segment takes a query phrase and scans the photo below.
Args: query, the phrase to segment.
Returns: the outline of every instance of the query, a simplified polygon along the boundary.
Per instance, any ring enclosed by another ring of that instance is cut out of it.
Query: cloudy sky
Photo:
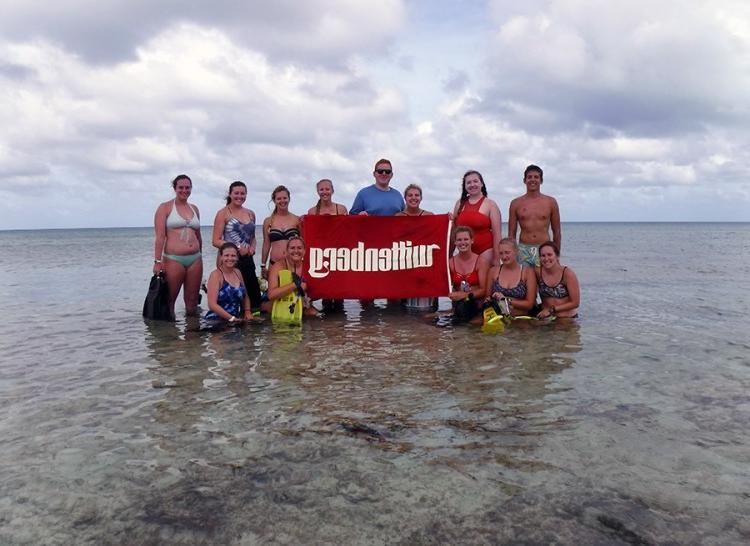
[[[270,192],[279,183],[292,191],[292,210],[301,213],[315,203],[314,183],[323,176],[334,180],[337,200],[349,206],[358,188],[372,182],[373,162],[381,156],[393,159],[396,189],[414,181],[425,188],[424,208],[446,212],[458,196],[462,172],[470,168],[481,171],[505,218],[510,199],[523,192],[522,170],[530,162],[545,168],[543,191],[558,198],[563,221],[750,221],[750,5],[744,0],[631,0],[627,2],[568,0],[403,0],[245,0],[62,0],[0,0],[0,229],[151,225],[156,204],[173,196],[169,182],[178,173],[187,172],[194,181],[193,199],[209,225],[231,181],[241,179],[250,187],[248,204],[261,218],[268,215]]]

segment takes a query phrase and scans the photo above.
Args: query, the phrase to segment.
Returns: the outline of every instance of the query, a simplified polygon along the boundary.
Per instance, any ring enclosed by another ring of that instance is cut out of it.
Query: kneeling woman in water
[[[232,323],[239,323],[253,319],[250,302],[240,270],[236,267],[239,259],[239,249],[232,243],[225,243],[220,247],[217,262],[217,269],[210,274],[207,283],[208,304],[209,310],[204,317],[208,320],[222,320]]]
[[[517,261],[518,247],[514,239],[505,238],[500,241],[498,248],[500,265],[491,269],[488,276],[487,284],[491,298],[497,300],[505,298],[509,305],[512,316],[528,315],[535,303],[537,284],[534,269],[520,265]]]
[[[539,251],[541,266],[537,273],[539,293],[542,301],[542,309],[537,316],[541,319],[556,315],[561,318],[576,318],[580,301],[580,288],[578,280],[572,268],[561,266],[559,259],[559,250],[553,241],[548,241],[539,246]]]
[[[303,239],[298,236],[291,236],[287,242],[285,256],[272,265],[268,273],[268,288],[267,295],[269,301],[263,304],[263,309],[268,312],[272,312],[273,302],[282,298],[296,291],[302,296],[306,296],[307,285],[304,277],[303,260],[305,253],[305,247]],[[316,308],[309,304],[309,300],[305,297],[304,315],[313,316],[319,314]],[[292,281],[282,285],[279,281],[279,275],[282,270],[286,270],[291,273]]]
[[[472,251],[473,239],[473,232],[471,228],[466,226],[459,226],[454,231],[454,245],[459,253],[449,259],[452,290],[449,296],[453,304],[455,318],[468,321],[479,312],[479,303],[486,295],[485,281],[489,264],[476,253]]]

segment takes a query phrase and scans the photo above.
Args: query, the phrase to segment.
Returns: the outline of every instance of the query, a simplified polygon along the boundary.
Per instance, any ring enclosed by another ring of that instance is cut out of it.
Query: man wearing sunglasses
[[[381,159],[376,162],[373,174],[376,182],[372,185],[364,188],[359,191],[350,210],[350,214],[370,215],[391,216],[403,210],[406,204],[400,192],[389,186],[393,173],[391,162],[387,159]]]

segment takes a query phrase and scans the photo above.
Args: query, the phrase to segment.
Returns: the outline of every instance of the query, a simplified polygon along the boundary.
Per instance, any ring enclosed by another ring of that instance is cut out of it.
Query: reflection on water
[[[202,331],[200,322],[144,323],[138,316],[148,280],[152,242],[150,230],[53,233],[60,243],[50,244],[50,234],[0,236],[0,294],[4,297],[4,327],[0,334],[0,433],[0,544],[704,544],[746,544],[750,538],[750,474],[747,423],[750,419],[746,265],[735,254],[717,251],[696,263],[693,254],[681,254],[664,275],[664,248],[688,248],[701,238],[750,249],[750,229],[718,227],[567,226],[567,262],[574,266],[585,287],[581,319],[576,323],[515,323],[501,335],[484,335],[470,327],[439,328],[394,306],[377,305],[363,311],[350,301],[345,313],[306,323],[301,329],[259,325]],[[18,268],[29,272],[23,298],[19,300]],[[608,245],[620,250],[602,261],[595,251]],[[643,269],[632,267],[638,256],[650,257]],[[87,265],[95,257],[105,265],[93,272]],[[46,259],[36,268],[30,258],[42,254]],[[684,298],[685,285],[694,287],[695,297]]]
[[[550,463],[537,459],[534,451],[546,432],[567,426],[565,420],[548,416],[546,396],[559,391],[552,378],[574,364],[582,345],[578,324],[520,325],[501,336],[485,336],[470,328],[436,328],[418,317],[390,309],[369,309],[360,315],[357,303],[351,304],[356,322],[343,315],[305,324],[303,329],[256,325],[206,332],[190,326],[149,324],[147,339],[153,385],[163,396],[151,406],[151,461],[146,470],[161,469],[169,478],[142,500],[141,533],[165,533],[181,540],[225,536],[237,531],[260,541],[304,542],[312,527],[324,521],[315,542],[348,535],[355,542],[360,524],[393,529],[381,535],[395,541],[409,535],[408,529],[427,529],[426,541],[441,536],[428,531],[431,519],[470,511],[493,497],[499,502],[523,491],[527,474],[550,468]],[[392,527],[401,509],[413,510],[415,501],[419,508],[411,520]],[[446,503],[444,515],[434,511],[435,504]],[[238,514],[253,513],[247,521]]]

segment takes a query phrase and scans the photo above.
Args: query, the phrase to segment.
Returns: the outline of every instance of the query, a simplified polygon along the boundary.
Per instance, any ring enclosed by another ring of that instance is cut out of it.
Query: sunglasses
[[[392,174],[392,170],[388,169],[376,169],[375,171],[377,174],[384,175]]]

